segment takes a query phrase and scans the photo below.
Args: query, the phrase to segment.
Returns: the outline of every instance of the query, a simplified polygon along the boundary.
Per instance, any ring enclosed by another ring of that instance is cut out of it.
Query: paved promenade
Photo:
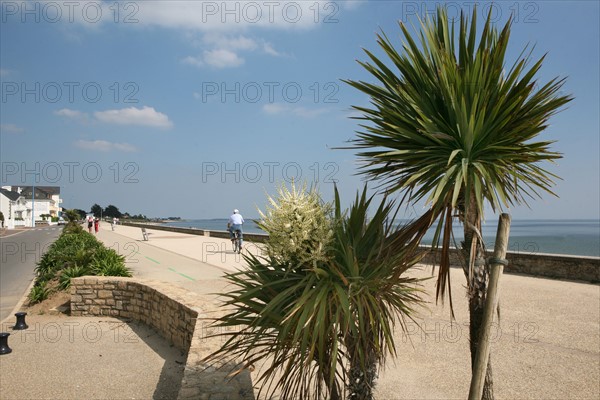
[[[502,278],[500,294],[501,310],[500,323],[495,325],[492,349],[496,398],[501,399],[597,399],[600,394],[600,285],[561,281],[505,274]],[[419,326],[409,322],[406,335],[397,328],[396,339],[398,358],[389,362],[377,381],[376,399],[463,399],[467,397],[470,380],[468,341],[468,317],[462,270],[452,270],[452,284],[456,321],[451,324],[448,306],[435,305],[433,279],[426,282],[425,287],[431,296],[429,307],[420,311]],[[231,243],[225,239],[183,234],[149,229],[150,239],[143,242],[140,228],[117,226],[114,233],[108,224],[103,224],[97,237],[124,256],[135,277],[166,281],[202,294],[222,292],[227,289],[222,277],[224,273],[242,267],[243,259],[231,251]],[[133,381],[119,378],[115,373],[113,384],[131,385]],[[412,273],[424,277],[430,275],[430,267],[425,267]],[[259,248],[247,242],[245,251],[260,252]],[[114,345],[106,343],[103,352],[109,355]],[[147,361],[164,369],[164,360]],[[6,364],[0,357],[0,376],[6,376],[3,369]],[[132,358],[124,364],[135,366],[141,361]],[[25,384],[23,377],[16,375],[14,384]],[[0,377],[0,389],[5,388],[8,383]],[[82,391],[81,398],[104,398],[85,396],[88,392]],[[60,364],[58,368],[66,368],[65,377],[70,373],[65,365]],[[44,359],[44,352],[37,352],[39,358]],[[141,393],[135,398],[147,398]],[[90,378],[95,373],[90,369]],[[65,384],[56,380],[56,385]]]

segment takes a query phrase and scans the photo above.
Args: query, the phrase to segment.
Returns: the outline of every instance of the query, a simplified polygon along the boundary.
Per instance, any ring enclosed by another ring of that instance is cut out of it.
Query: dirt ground
[[[49,298],[39,303],[33,304],[25,303],[23,309],[29,315],[52,315],[65,314],[70,315],[70,293],[59,291],[51,294]]]

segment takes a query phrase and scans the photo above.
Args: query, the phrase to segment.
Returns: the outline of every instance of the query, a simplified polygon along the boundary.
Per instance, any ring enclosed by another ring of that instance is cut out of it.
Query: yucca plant
[[[50,247],[49,251],[43,254],[40,260],[35,268],[36,276],[37,281],[48,281],[55,277],[57,271],[60,269],[61,265],[57,260],[56,253],[50,250],[53,247]]]
[[[131,277],[132,275],[129,269],[125,265],[125,257],[119,254],[113,249],[103,247],[95,252],[93,259],[90,264],[90,270],[93,275],[106,276],[116,276]]]
[[[47,282],[41,282],[38,284],[34,285],[30,292],[28,296],[29,302],[31,304],[35,304],[47,299],[49,296],[51,291],[47,286]]]
[[[538,139],[539,134],[547,127],[548,119],[570,101],[571,97],[560,93],[564,79],[553,79],[546,83],[538,82],[535,78],[546,56],[532,62],[532,51],[525,48],[517,60],[508,68],[505,61],[511,29],[511,19],[499,33],[491,23],[491,9],[478,41],[476,17],[478,10],[474,7],[471,19],[462,14],[459,23],[449,20],[446,8],[438,7],[436,16],[420,22],[420,31],[413,37],[403,23],[399,25],[404,38],[400,52],[385,34],[378,35],[377,42],[389,60],[385,62],[365,49],[370,61],[360,63],[378,83],[350,80],[346,82],[370,97],[371,107],[353,107],[361,113],[362,129],[350,148],[359,150],[358,156],[363,162],[361,171],[370,178],[379,180],[385,193],[402,191],[402,202],[412,203],[426,199],[432,213],[431,224],[437,224],[434,245],[442,248],[436,295],[443,299],[445,290],[450,288],[449,275],[449,249],[452,233],[452,220],[457,216],[464,229],[464,270],[467,281],[471,322],[470,337],[472,358],[476,352],[487,282],[481,227],[485,203],[489,204],[494,211],[517,204],[527,204],[527,198],[540,197],[542,193],[550,194],[555,176],[543,167],[542,162],[558,159],[562,155],[550,150],[551,141]],[[491,368],[490,362],[483,397],[493,399]]]
[[[260,219],[257,225],[269,235],[269,239],[265,244],[266,251],[273,258],[278,259],[282,262],[298,265],[313,264],[327,260],[326,249],[332,238],[331,204],[324,202],[315,188],[308,190],[306,182],[298,189],[293,181],[289,190],[283,183],[278,189],[276,197],[267,196],[269,203],[265,212],[259,210]]]
[[[76,264],[66,268],[62,270],[59,279],[59,290],[65,290],[69,288],[71,282],[71,278],[81,277],[89,274],[88,268]]]
[[[370,399],[378,365],[384,361],[386,354],[395,354],[393,331],[395,322],[410,318],[416,305],[420,304],[418,281],[403,276],[404,272],[420,259],[415,252],[419,238],[417,231],[393,227],[392,205],[384,200],[367,223],[367,214],[372,198],[367,198],[365,189],[347,214],[342,212],[336,189],[335,216],[328,224],[332,229],[331,239],[319,261],[312,259],[309,263],[293,265],[272,253],[260,259],[252,255],[245,256],[248,268],[225,276],[235,289],[223,295],[229,299],[225,305],[230,311],[214,323],[217,328],[225,328],[226,343],[207,359],[221,363],[240,362],[242,367],[260,363],[266,363],[258,378],[258,383],[268,395],[278,391],[282,398],[315,398],[342,399],[346,394],[353,399]],[[238,332],[232,327],[242,327]]]
[[[84,230],[82,226],[76,222],[70,221],[64,226],[63,231],[63,233],[68,234],[80,234],[84,233]]]
[[[328,300],[332,302],[333,322],[339,328],[338,338],[344,344],[347,374],[345,382],[349,399],[369,400],[373,398],[373,390],[379,367],[383,365],[388,355],[396,356],[396,349],[393,337],[397,320],[401,329],[406,330],[405,322],[407,318],[412,320],[418,306],[422,303],[419,281],[404,274],[422,259],[423,253],[417,249],[424,232],[423,228],[432,217],[428,214],[406,226],[397,226],[394,202],[383,199],[372,215],[367,215],[374,197],[367,197],[366,186],[361,195],[357,196],[347,215],[342,215],[339,196],[336,189],[335,216],[337,221],[332,248],[334,256],[327,269],[330,281],[330,295]]]

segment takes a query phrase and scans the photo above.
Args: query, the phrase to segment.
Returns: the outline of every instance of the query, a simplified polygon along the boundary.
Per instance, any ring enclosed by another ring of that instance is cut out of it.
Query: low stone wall
[[[236,366],[231,364],[209,365],[201,361],[208,355],[220,347],[221,338],[207,338],[207,328],[212,320],[218,315],[216,306],[211,298],[166,283],[153,281],[144,281],[132,278],[90,276],[71,279],[71,314],[75,316],[109,316],[140,321],[157,330],[159,334],[175,346],[188,354],[178,399],[202,399],[239,400],[254,399],[250,374],[247,370],[230,379],[228,375]]]
[[[587,281],[593,283],[600,283],[600,258],[596,257],[590,257],[550,254],[539,253],[535,254],[509,251],[506,256],[509,265],[504,268],[505,273],[514,273],[558,279]],[[439,262],[440,256],[439,251],[429,251],[423,260],[423,263],[432,264]],[[450,253],[451,266],[456,267],[461,267],[461,257],[456,249],[452,249]],[[491,257],[493,252],[488,251],[486,256]]]

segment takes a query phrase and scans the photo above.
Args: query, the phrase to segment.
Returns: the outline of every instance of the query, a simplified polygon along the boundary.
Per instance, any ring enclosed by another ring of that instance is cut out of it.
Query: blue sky
[[[66,207],[88,209],[92,204],[115,205],[122,211],[163,217],[214,218],[227,216],[234,207],[251,217],[265,207],[266,193],[274,193],[277,184],[293,179],[317,183],[325,199],[331,199],[335,179],[344,198],[350,201],[364,180],[356,174],[358,161],[352,151],[331,149],[353,138],[358,128],[351,105],[367,105],[368,99],[339,79],[371,79],[355,61],[365,59],[362,47],[379,54],[374,35],[381,29],[400,43],[398,20],[416,24],[418,15],[434,10],[436,2],[383,1],[335,2],[310,1],[237,1],[21,2],[2,1],[0,28],[1,134],[2,185],[60,185]],[[512,1],[508,2],[478,2],[481,18],[492,6],[497,24],[504,24],[511,12],[515,14],[508,63],[512,63],[527,43],[536,44],[534,58],[549,53],[539,76],[542,83],[556,76],[568,77],[563,89],[575,97],[567,109],[552,118],[542,137],[558,141],[553,148],[565,157],[549,169],[563,178],[554,188],[559,198],[546,197],[507,211],[515,218],[600,218],[599,38],[599,1]],[[451,15],[472,8],[475,2],[447,2]]]

